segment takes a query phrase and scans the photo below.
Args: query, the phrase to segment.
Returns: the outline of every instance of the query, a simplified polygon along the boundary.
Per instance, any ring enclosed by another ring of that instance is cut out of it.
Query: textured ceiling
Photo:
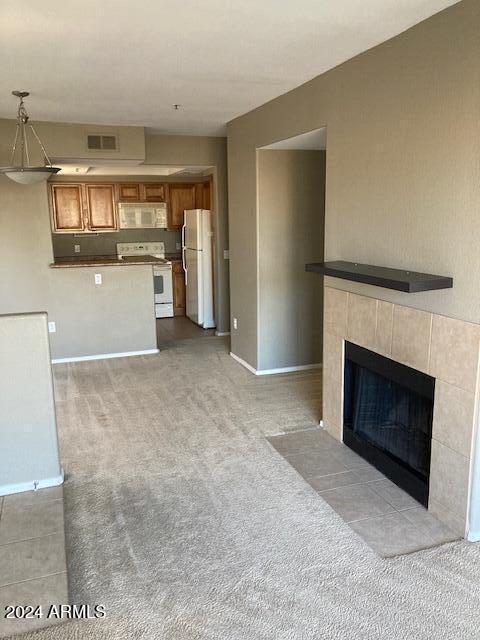
[[[161,0],[68,0],[46,3],[35,0],[0,0],[0,117],[15,117],[16,101],[10,94],[11,89],[29,90],[31,94],[27,105],[34,119],[69,122],[143,125],[163,133],[223,135],[226,122],[297,86],[347,59],[395,35],[455,2],[451,0],[303,0],[296,2],[280,0],[185,0],[181,3]],[[174,111],[173,104],[183,105]]]

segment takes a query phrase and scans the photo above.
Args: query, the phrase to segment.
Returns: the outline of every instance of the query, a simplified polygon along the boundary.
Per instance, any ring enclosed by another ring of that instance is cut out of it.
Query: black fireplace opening
[[[351,343],[345,342],[344,394],[344,424],[343,437],[344,443],[372,464],[380,471],[422,504],[427,506],[429,482],[435,379],[423,373]]]

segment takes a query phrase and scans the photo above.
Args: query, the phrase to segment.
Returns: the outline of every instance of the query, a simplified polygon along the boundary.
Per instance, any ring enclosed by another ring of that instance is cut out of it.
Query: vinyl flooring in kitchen
[[[210,338],[215,336],[215,329],[204,329],[200,327],[193,322],[186,316],[178,316],[171,318],[161,318],[156,320],[157,332],[157,344],[159,349],[171,347],[178,342],[186,340],[197,339]]]

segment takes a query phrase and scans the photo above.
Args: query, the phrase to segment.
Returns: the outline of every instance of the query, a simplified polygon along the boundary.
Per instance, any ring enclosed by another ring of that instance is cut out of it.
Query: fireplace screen
[[[423,504],[427,504],[433,413],[434,379],[427,375],[357,346],[347,342],[345,353],[344,418],[344,442],[377,467],[381,471]]]

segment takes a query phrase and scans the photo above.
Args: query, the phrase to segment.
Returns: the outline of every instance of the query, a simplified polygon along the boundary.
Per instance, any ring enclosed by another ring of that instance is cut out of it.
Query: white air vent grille
[[[117,140],[117,136],[109,134],[96,134],[87,134],[87,146],[88,150],[99,150],[116,151],[118,147]]]

